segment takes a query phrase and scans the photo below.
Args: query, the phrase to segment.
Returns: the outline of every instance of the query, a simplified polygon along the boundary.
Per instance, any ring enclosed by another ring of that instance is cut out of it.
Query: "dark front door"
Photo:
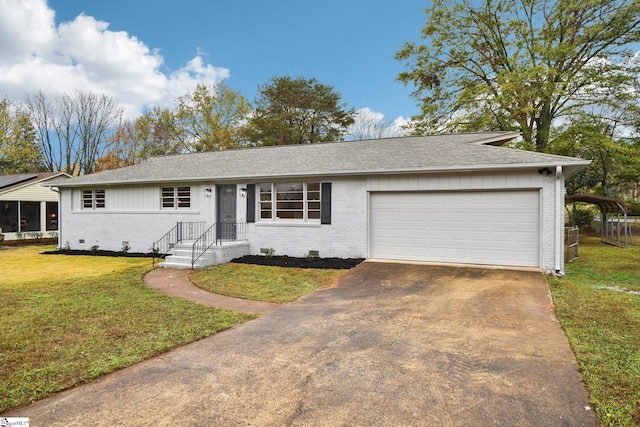
[[[235,240],[236,236],[236,185],[230,185],[228,186],[217,186],[217,238],[223,240]]]

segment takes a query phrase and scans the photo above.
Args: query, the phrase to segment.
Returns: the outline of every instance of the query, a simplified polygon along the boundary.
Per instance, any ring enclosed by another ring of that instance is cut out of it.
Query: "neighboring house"
[[[195,253],[220,240],[237,240],[233,251],[220,255],[216,262],[223,262],[235,256],[275,251],[275,255],[341,257],[538,267],[550,272],[563,273],[564,181],[590,162],[579,159],[497,147],[519,135],[515,133],[474,133],[466,134],[397,138],[288,146],[264,147],[159,157],[134,166],[92,174],[54,183],[59,188],[61,200],[61,244],[73,249],[90,249],[93,245],[103,249],[147,252],[158,241],[158,247],[173,246],[176,234],[186,240],[204,233],[205,228],[217,223],[206,235],[207,243],[197,243]]]
[[[40,173],[13,175],[0,175],[0,227],[6,240],[26,239],[38,237],[53,237],[58,229],[58,204],[59,194],[55,191],[42,185],[52,180],[62,181],[71,177],[64,173]]]

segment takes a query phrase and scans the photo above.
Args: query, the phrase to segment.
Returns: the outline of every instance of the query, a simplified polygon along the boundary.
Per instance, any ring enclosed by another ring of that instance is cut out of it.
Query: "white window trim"
[[[82,189],[80,195],[81,200],[80,201],[81,210],[89,211],[94,210],[101,210],[106,209],[106,189]],[[91,198],[85,198],[85,193],[91,192]],[[91,206],[86,206],[84,201],[90,201]],[[99,191],[101,193],[101,197],[98,196]]]
[[[282,182],[263,182],[256,185],[257,189],[256,193],[257,201],[257,223],[268,224],[278,223],[279,224],[299,225],[306,224],[320,225],[321,221],[321,212],[322,186],[320,181],[284,181]],[[302,201],[303,207],[303,217],[298,219],[294,218],[277,218],[277,195],[276,186],[279,184],[287,184],[289,183],[296,184],[301,183],[303,186],[303,197]],[[262,192],[261,187],[266,184],[270,185],[270,190],[271,198],[269,202],[271,203],[271,218],[263,218],[262,215],[263,210],[261,196]],[[318,184],[318,199],[308,200],[308,184]],[[317,203],[321,207],[317,210],[318,214],[318,218],[309,218],[309,203]]]
[[[164,186],[160,187],[160,209],[165,211],[184,210],[191,210],[193,205],[192,194],[192,187],[185,185],[177,185],[175,186]],[[179,190],[184,188],[189,188],[188,201],[189,206],[180,206],[181,200],[185,198],[184,193],[181,197]],[[164,206],[165,197],[164,196],[164,189],[172,189],[172,194],[171,198],[172,202],[172,206]]]

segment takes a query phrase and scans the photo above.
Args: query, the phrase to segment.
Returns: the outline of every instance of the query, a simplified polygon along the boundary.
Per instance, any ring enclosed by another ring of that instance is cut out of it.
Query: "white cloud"
[[[367,139],[386,138],[403,136],[407,134],[407,130],[402,127],[409,124],[409,120],[400,116],[393,120],[386,120],[383,113],[373,111],[367,106],[356,111],[354,119],[356,120],[349,128],[347,132],[346,139]]]
[[[0,0],[0,96],[20,101],[28,91],[41,90],[46,93],[70,92],[76,90],[87,90],[108,93],[124,106],[128,114],[137,114],[146,106],[170,106],[175,97],[193,90],[197,83],[214,83],[229,77],[229,70],[205,63],[201,52],[181,68],[173,72],[163,73],[164,59],[159,53],[128,33],[108,30],[109,24],[86,15],[80,15],[70,22],[55,24],[55,11],[50,8],[45,0]]]

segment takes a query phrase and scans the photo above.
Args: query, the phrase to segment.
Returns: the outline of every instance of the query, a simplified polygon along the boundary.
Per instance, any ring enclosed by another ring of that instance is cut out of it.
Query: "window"
[[[18,227],[19,221],[20,223],[18,212],[18,201],[2,201],[0,204],[0,228],[2,228],[4,232],[14,232],[19,231]]]
[[[20,231],[24,232],[27,231],[41,231],[40,210],[40,202],[28,202],[20,201]]]
[[[312,182],[308,183],[300,182],[290,182],[286,183],[261,183],[259,187],[259,201],[260,219],[265,220],[275,220],[279,219],[290,220],[320,220],[321,200],[321,187],[319,182]]]
[[[58,217],[57,219],[58,211],[58,202],[46,202],[46,219],[47,217],[46,226],[46,231],[58,230]]]
[[[106,193],[104,189],[97,189],[93,190],[82,190],[82,209],[104,209],[106,206]]]
[[[191,194],[190,187],[186,186],[179,187],[161,187],[161,207],[164,209],[191,208],[190,197],[191,199],[190,192]]]

